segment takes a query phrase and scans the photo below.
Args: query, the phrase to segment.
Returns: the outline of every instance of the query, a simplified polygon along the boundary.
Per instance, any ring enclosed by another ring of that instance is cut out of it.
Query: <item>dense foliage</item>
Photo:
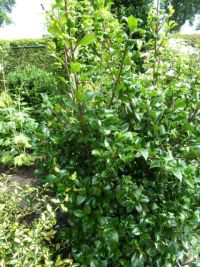
[[[164,266],[173,267],[181,264],[192,254],[196,266],[200,266],[198,251],[194,249],[200,235],[198,225],[200,220],[199,197],[199,163],[200,157],[198,140],[200,136],[199,97],[200,88],[199,51],[194,49],[190,55],[171,49],[168,44],[168,35],[176,25],[171,19],[174,13],[172,6],[168,5],[169,15],[164,10],[151,7],[146,20],[148,24],[145,29],[141,28],[142,21],[131,15],[120,23],[110,11],[110,1],[98,0],[56,0],[49,15],[48,25],[52,40],[50,48],[61,74],[62,90],[54,91],[53,77],[33,67],[10,74],[8,84],[12,90],[12,96],[9,95],[4,71],[2,70],[3,87],[0,100],[0,132],[1,162],[13,165],[22,165],[37,160],[37,175],[43,177],[54,189],[57,196],[51,200],[56,211],[62,211],[63,219],[62,225],[56,225],[56,233],[53,228],[55,224],[55,215],[50,204],[46,210],[39,204],[47,201],[46,195],[37,206],[43,213],[33,220],[30,226],[18,224],[18,219],[23,217],[18,211],[22,199],[19,193],[19,201],[13,197],[15,203],[9,202],[15,216],[12,221],[5,203],[9,200],[10,195],[1,201],[3,210],[2,221],[8,217],[3,236],[7,246],[11,246],[14,253],[2,248],[3,260],[21,266],[26,259],[28,266],[66,266],[73,263],[62,261],[56,265],[51,248],[62,252],[73,258],[74,266],[89,267],[129,267]],[[37,124],[30,114],[30,106],[37,108],[38,118]],[[58,247],[47,243],[48,239],[58,241]],[[39,232],[37,236],[30,235],[28,231]],[[142,68],[138,68],[137,61],[143,62]],[[3,159],[5,154],[12,159],[8,160]],[[29,212],[29,205],[22,207]],[[28,249],[25,260],[24,248]],[[32,249],[37,257],[32,258]],[[24,100],[30,105],[28,109]],[[16,231],[15,224],[20,230]]]
[[[119,18],[123,18],[123,16],[128,16],[133,15],[138,18],[139,18],[143,21],[143,25],[147,25],[147,19],[149,10],[151,5],[153,1],[151,0],[114,0],[113,3],[112,8],[113,12],[117,14]]]
[[[5,73],[8,74],[14,71],[18,68],[24,69],[25,68],[29,65],[34,65],[41,69],[52,72],[56,72],[55,63],[54,65],[55,62],[51,56],[49,51],[48,48],[48,38],[42,38],[40,39],[28,39],[14,40],[8,41],[0,40],[0,47],[6,51],[4,58],[4,63]]]
[[[129,35],[123,32],[122,27],[109,11],[109,6],[104,5],[104,1],[96,1],[92,4],[86,0],[78,2],[57,0],[51,15],[49,30],[58,41],[64,52],[64,59],[57,54],[60,63],[66,67],[66,93],[60,97],[49,98],[44,96],[43,112],[44,120],[40,128],[37,156],[41,157],[41,170],[50,171],[45,180],[54,185],[60,195],[68,194],[68,226],[59,233],[61,238],[73,255],[77,263],[83,266],[175,266],[178,260],[183,260],[194,240],[198,235],[197,225],[199,221],[199,186],[198,182],[199,170],[199,149],[197,145],[199,136],[199,69],[195,67],[198,61],[197,55],[191,57],[177,54],[167,47],[167,34],[176,25],[170,20],[174,10],[169,6],[170,15],[164,16],[162,10],[151,9],[148,18],[149,31],[154,38],[147,43],[135,37],[139,34],[145,38],[145,31],[140,29],[138,20],[131,16],[127,19]],[[135,72],[135,60],[139,57],[145,57],[144,74]],[[148,48],[148,53],[140,53],[142,47]]]
[[[30,142],[36,127],[37,127],[37,123],[35,121],[30,115],[31,108],[27,107],[22,98],[22,88],[16,90],[15,94],[15,98],[11,98],[11,97],[7,90],[6,78],[4,68],[4,56],[5,52],[2,48],[0,51],[1,60],[0,69],[0,127],[0,163],[3,163],[5,165],[13,165],[17,166],[26,165],[31,165],[35,158],[29,153],[32,151],[32,146],[33,140]]]
[[[173,13],[173,18],[177,23],[177,24],[174,30],[178,32],[185,23],[187,20],[192,26],[193,22],[194,24],[195,16],[200,14],[200,0],[169,0],[161,1],[159,0],[159,1],[163,7],[167,8],[170,2],[171,3],[175,10],[174,15]],[[147,22],[147,17],[150,7],[154,2],[153,0],[114,0],[113,3],[113,11],[117,14],[120,19],[124,16],[128,16],[133,15],[143,20],[145,26]]]
[[[34,158],[30,153],[32,150],[33,139],[32,141],[31,139],[37,126],[37,124],[34,119],[30,117],[30,109],[24,106],[24,105],[20,98],[20,93],[18,96],[18,100],[13,101],[7,92],[2,92],[0,95],[0,163],[3,163],[5,165],[14,165],[18,166],[27,165],[31,165],[34,160]]]
[[[13,72],[12,72],[7,75],[7,85],[9,90],[12,95],[18,95],[20,94],[23,99],[23,101],[27,103],[29,107],[32,107],[36,113],[38,109],[41,105],[42,99],[42,93],[45,93],[49,95],[49,96],[56,92],[57,92],[57,83],[55,78],[52,73],[48,72],[37,67],[33,65],[29,65],[23,69],[22,70],[20,66]]]

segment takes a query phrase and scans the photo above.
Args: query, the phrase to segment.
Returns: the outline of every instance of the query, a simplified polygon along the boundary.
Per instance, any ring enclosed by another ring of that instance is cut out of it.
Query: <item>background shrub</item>
[[[8,93],[5,91],[0,94],[0,162],[6,165],[13,165],[18,166],[27,165],[31,165],[35,158],[30,154],[34,140],[34,134],[37,124],[34,119],[30,115],[30,108],[24,107],[22,102],[20,100],[16,101],[13,101]]]
[[[7,76],[7,83],[10,93],[18,97],[20,95],[23,99],[29,106],[30,107],[36,108],[41,105],[42,98],[41,95],[43,93],[50,95],[56,92],[57,90],[57,83],[52,73],[48,72],[37,67],[33,65],[29,65],[22,69],[21,67],[17,68],[14,72],[9,73]]]
[[[200,47],[200,34],[172,34],[171,36],[173,37],[171,38],[180,39],[186,42],[186,44],[187,44],[191,46]]]
[[[5,71],[6,75],[11,72],[15,71],[16,69],[20,67],[23,69],[28,65],[34,65],[41,69],[52,72],[56,69],[53,63],[54,61],[52,58],[48,49],[48,39],[46,38],[42,38],[40,39],[25,39],[9,41],[0,40],[0,46],[5,49],[7,50],[7,54],[5,58]],[[35,48],[23,48],[24,46],[26,47],[30,46],[34,47],[35,45]],[[45,47],[40,47],[43,46]]]

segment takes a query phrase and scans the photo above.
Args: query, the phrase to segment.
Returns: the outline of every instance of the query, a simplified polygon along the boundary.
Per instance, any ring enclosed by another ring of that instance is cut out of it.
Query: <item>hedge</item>
[[[182,34],[178,33],[176,34],[172,34],[171,36],[172,38],[181,39],[183,40],[188,44],[192,46],[196,46],[200,47],[200,34]]]
[[[43,38],[39,39],[25,39],[8,41],[4,40],[0,40],[0,46],[5,48],[6,51],[5,56],[4,63],[5,61],[5,70],[6,74],[7,74],[14,71],[17,67],[21,67],[24,68],[28,65],[34,65],[40,68],[48,71],[55,72],[55,70],[54,61],[53,61],[49,51],[48,50],[48,39],[46,38]],[[26,48],[29,47],[34,47],[35,45],[35,48]]]

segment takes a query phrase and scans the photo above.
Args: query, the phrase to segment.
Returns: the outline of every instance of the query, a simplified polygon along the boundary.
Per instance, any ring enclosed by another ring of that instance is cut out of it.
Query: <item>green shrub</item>
[[[191,46],[195,46],[200,47],[200,34],[172,34],[171,37],[173,38],[180,39],[186,42],[186,44],[190,45]]]
[[[7,77],[7,83],[9,90],[13,95],[17,96],[20,94],[23,99],[29,106],[34,108],[37,109],[41,104],[42,99],[41,94],[44,93],[50,95],[56,92],[57,86],[56,80],[55,79],[52,73],[47,72],[37,67],[32,65],[29,65],[23,69],[20,67],[15,71],[8,74]]]
[[[33,138],[34,132],[37,126],[35,120],[30,117],[30,109],[23,106],[23,102],[22,104],[21,101],[13,101],[10,96],[5,90],[0,95],[0,162],[6,165],[13,165],[17,166],[26,165],[31,165],[35,158],[29,153],[32,151]]]
[[[71,259],[62,259],[60,253],[62,249],[61,245],[54,243],[56,232],[55,228],[56,222],[56,214],[53,210],[51,200],[48,194],[48,189],[44,187],[39,189],[36,187],[30,186],[26,186],[22,188],[18,185],[10,183],[10,177],[4,175],[0,175],[0,188],[1,186],[0,195],[0,265],[3,266],[28,267],[45,266],[49,267],[60,266],[73,266]]]
[[[37,132],[39,142],[36,153],[41,159],[39,171],[49,171],[45,179],[54,185],[60,197],[68,193],[68,222],[70,227],[61,229],[60,237],[79,265],[85,267],[121,266],[125,267],[160,266],[174,266],[191,252],[194,240],[199,239],[198,225],[199,221],[199,148],[198,144],[199,134],[199,85],[200,72],[196,66],[198,62],[197,56],[178,55],[167,47],[167,33],[176,25],[170,20],[174,9],[169,5],[170,15],[164,15],[162,11],[151,9],[148,19],[149,29],[154,38],[147,43],[134,37],[145,33],[139,26],[138,20],[132,16],[127,19],[129,31],[128,37],[123,31],[122,27],[109,11],[109,7],[104,5],[104,1],[91,2],[86,0],[76,2],[68,1],[66,7],[62,1],[57,0],[50,18],[50,31],[64,47],[66,64],[66,94],[50,98],[45,94],[42,109],[44,117]],[[135,73],[135,59],[145,57],[144,73]],[[149,48],[148,53],[140,53],[141,46]],[[198,255],[194,255],[197,267],[199,265]],[[83,36],[80,40],[79,29]],[[136,45],[138,51],[133,50]]]

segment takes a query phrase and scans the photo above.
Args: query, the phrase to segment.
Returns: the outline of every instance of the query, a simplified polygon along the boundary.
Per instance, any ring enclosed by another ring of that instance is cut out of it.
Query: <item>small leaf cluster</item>
[[[54,244],[56,232],[55,228],[56,222],[56,214],[53,209],[47,187],[38,188],[33,186],[26,186],[22,188],[18,185],[10,182],[10,178],[6,175],[0,175],[0,184],[1,188],[0,193],[0,265],[3,266],[29,267],[42,266],[63,266],[74,267],[72,260],[62,257],[60,251],[61,253],[62,248],[60,244]]]

